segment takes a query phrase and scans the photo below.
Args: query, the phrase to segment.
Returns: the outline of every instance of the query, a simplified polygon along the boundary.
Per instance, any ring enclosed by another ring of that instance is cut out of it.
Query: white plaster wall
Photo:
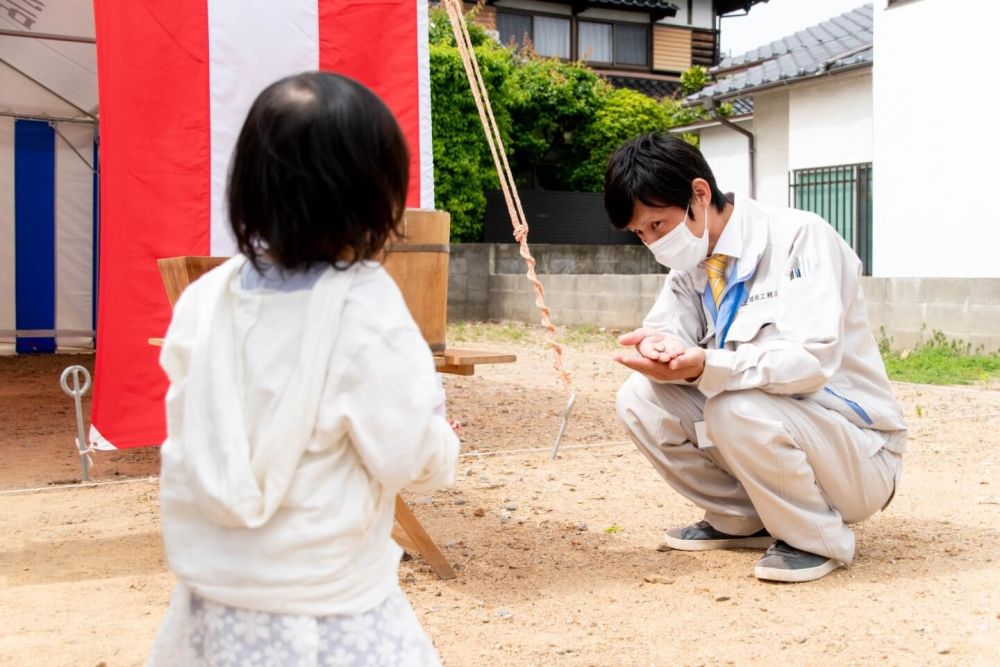
[[[667,25],[680,25],[701,28],[710,29],[714,28],[714,17],[713,4],[712,0],[694,0],[690,20],[689,19],[686,0],[678,0],[674,3],[678,6],[676,16],[662,19],[657,22]]]
[[[667,17],[659,20],[658,23],[666,25],[679,25],[688,26],[688,21],[687,2],[676,2],[678,9],[675,17]]]
[[[711,168],[719,186],[725,192],[733,192],[738,195],[749,196],[749,176],[748,143],[746,137],[731,128],[723,126],[703,128],[700,132],[700,148]],[[745,121],[737,124],[746,129],[751,130],[751,121]]]
[[[872,79],[870,67],[857,71],[819,78],[815,82],[795,85],[789,88],[788,121],[788,162],[790,170],[871,162],[873,153],[872,142]]]
[[[996,30],[1000,23],[1000,3],[977,0],[916,0],[887,9],[885,0],[875,2],[874,115],[874,275],[897,277],[1000,277],[1000,212],[994,197],[1000,178],[1000,124],[992,118],[989,68],[975,66],[996,60]],[[950,54],[936,47],[959,40],[961,49]]]
[[[579,13],[577,18],[612,21],[630,23],[649,24],[650,17],[648,13],[638,12],[631,12],[599,8],[591,8]]]
[[[694,27],[710,29],[714,28],[715,19],[714,15],[713,2],[710,0],[696,0],[693,4],[692,18],[691,25]]]
[[[498,0],[495,5],[499,8],[521,9],[520,10],[553,14],[572,15],[572,9],[570,5],[561,3],[544,2],[539,0]]]
[[[754,110],[753,129],[756,139],[756,200],[771,206],[786,206],[788,202],[789,138],[789,93],[786,88],[757,94],[754,99]]]

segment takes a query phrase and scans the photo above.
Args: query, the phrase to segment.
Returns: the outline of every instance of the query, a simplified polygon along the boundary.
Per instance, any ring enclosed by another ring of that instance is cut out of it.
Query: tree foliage
[[[700,91],[711,82],[711,76],[708,69],[700,65],[696,65],[683,72],[680,78],[680,87],[684,96],[691,95]]]
[[[574,142],[575,152],[578,158],[578,164],[570,174],[569,185],[578,190],[597,192],[603,190],[605,166],[610,155],[627,140],[642,134],[668,128],[669,116],[666,107],[655,100],[634,90],[612,88],[603,93],[600,106],[595,114],[581,129]]]
[[[452,238],[456,241],[473,241],[481,238],[486,201],[485,192],[500,187],[482,127],[479,114],[470,90],[465,70],[454,41],[447,16],[443,10],[432,11],[430,30],[430,57],[433,151],[435,178],[435,207],[450,212]],[[470,22],[470,35],[499,129],[506,145],[512,128],[508,110],[508,81],[515,65],[513,52],[492,41],[482,28]]]
[[[606,160],[624,141],[639,135],[688,123],[705,115],[703,110],[685,107],[674,99],[657,100],[629,89],[617,89],[584,64],[538,57],[529,49],[501,45],[480,26],[469,20],[470,35],[509,162],[519,185],[551,189],[602,191]],[[480,241],[486,204],[485,191],[499,188],[495,169],[447,15],[443,10],[432,10],[429,24],[433,147],[435,178],[435,205],[451,215],[453,241]],[[703,73],[685,74],[690,82],[696,81]]]
[[[529,56],[521,61],[514,71],[510,81],[512,94],[509,101],[514,130],[511,146],[520,181],[538,187],[538,167],[550,166],[551,179],[566,189],[567,179],[572,168],[575,135],[590,123],[603,104],[609,85],[592,70],[579,63],[569,63]]]

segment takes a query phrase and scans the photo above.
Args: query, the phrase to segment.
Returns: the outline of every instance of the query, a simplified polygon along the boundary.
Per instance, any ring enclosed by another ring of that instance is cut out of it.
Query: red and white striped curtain
[[[156,264],[158,258],[183,255],[231,255],[235,250],[224,208],[226,176],[235,140],[252,101],[267,84],[287,75],[317,68],[356,78],[379,94],[396,116],[406,136],[411,155],[408,207],[433,208],[433,188],[426,0],[95,0],[100,107],[101,197],[98,336],[92,435],[101,444],[126,447],[160,444],[164,435],[162,399],[167,385],[148,339],[163,335],[171,315]]]

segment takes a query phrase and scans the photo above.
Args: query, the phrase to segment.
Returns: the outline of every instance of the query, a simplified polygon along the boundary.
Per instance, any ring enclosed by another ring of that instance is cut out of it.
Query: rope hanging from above
[[[571,395],[566,417],[576,396],[572,391],[570,374],[564,368],[562,347],[555,339],[555,328],[550,319],[551,310],[544,303],[544,289],[535,272],[536,263],[530,252],[527,242],[528,227],[497,124],[490,103],[488,93],[479,68],[463,11],[461,0],[443,0],[442,4],[446,9],[484,131],[513,227],[513,234],[520,247],[519,254],[524,259],[527,269],[526,274],[535,291],[535,304],[541,314],[541,323],[545,330],[545,340],[553,351],[555,359],[553,365],[566,392]]]

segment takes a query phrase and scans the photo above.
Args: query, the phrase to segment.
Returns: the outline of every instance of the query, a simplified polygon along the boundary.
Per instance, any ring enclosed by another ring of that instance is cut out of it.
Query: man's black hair
[[[395,234],[404,211],[408,185],[409,157],[404,137],[390,110],[372,91],[356,81],[332,73],[308,72],[281,79],[263,90],[252,105],[236,143],[227,190],[230,223],[239,248],[255,265],[264,253],[279,266],[292,269],[326,262],[340,268],[377,256],[391,236]]]
[[[632,219],[635,202],[658,207],[675,206],[686,209],[692,198],[692,180],[702,178],[711,186],[711,203],[722,213],[728,201],[717,185],[714,175],[700,151],[680,138],[660,133],[649,133],[626,142],[609,159],[605,176],[604,206],[614,227],[624,229]]]

